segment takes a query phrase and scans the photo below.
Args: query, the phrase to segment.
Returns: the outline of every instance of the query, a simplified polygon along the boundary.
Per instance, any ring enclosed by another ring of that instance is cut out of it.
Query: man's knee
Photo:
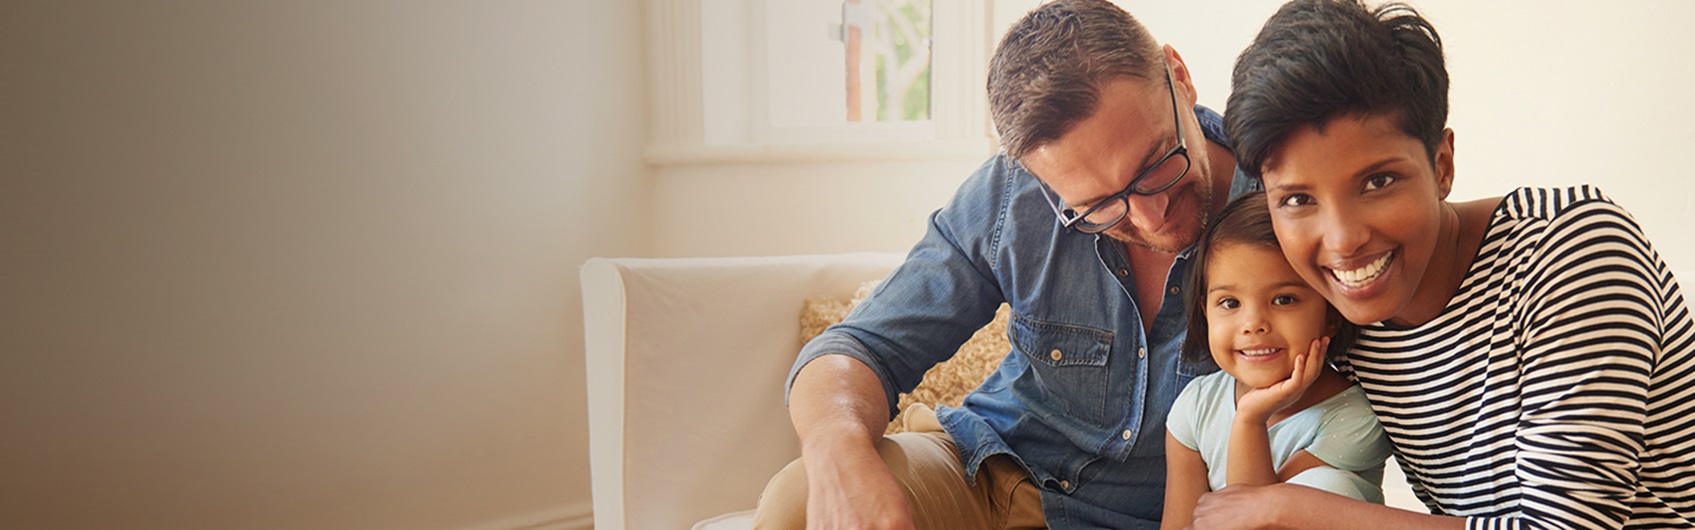
[[[782,469],[770,480],[758,499],[753,525],[754,529],[782,530],[787,529],[804,529],[806,524],[807,477],[803,461],[797,458]]]

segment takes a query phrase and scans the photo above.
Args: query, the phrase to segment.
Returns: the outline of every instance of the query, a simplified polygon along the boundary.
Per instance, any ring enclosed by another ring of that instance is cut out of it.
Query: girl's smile
[[[1334,333],[1326,302],[1294,272],[1280,251],[1271,246],[1227,241],[1216,247],[1207,264],[1206,317],[1209,343],[1215,362],[1240,382],[1253,388],[1264,388],[1289,378],[1295,367],[1293,352],[1305,353],[1314,341]]]

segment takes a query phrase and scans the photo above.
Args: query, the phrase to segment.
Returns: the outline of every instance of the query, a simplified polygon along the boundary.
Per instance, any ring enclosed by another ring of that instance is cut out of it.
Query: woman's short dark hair
[[[991,116],[1007,155],[1015,160],[1064,134],[1075,124],[1093,113],[1099,100],[1099,88],[1114,76],[1131,76],[1146,79],[1159,79],[1163,65],[1161,48],[1142,25],[1121,8],[1105,0],[1057,0],[1037,7],[1014,24],[1000,42],[990,63],[987,86]]]
[[[1261,246],[1281,253],[1281,248],[1275,235],[1265,193],[1257,191],[1238,196],[1227,203],[1218,216],[1203,232],[1190,259],[1185,280],[1185,310],[1188,317],[1188,330],[1182,349],[1182,355],[1191,362],[1206,363],[1211,361],[1208,321],[1206,317],[1208,281],[1206,275],[1208,264],[1221,245],[1236,244]],[[1353,344],[1357,336],[1357,327],[1345,319],[1326,300],[1327,316],[1338,325],[1326,352],[1326,357],[1332,359],[1343,355]]]
[[[1394,115],[1402,132],[1421,141],[1432,160],[1445,132],[1449,85],[1440,38],[1433,26],[1408,4],[1389,3],[1372,10],[1358,0],[1295,0],[1279,8],[1237,60],[1232,74],[1232,91],[1227,100],[1225,123],[1240,168],[1250,176],[1261,179],[1265,162],[1289,132],[1306,124],[1322,130],[1327,121],[1343,115]]]

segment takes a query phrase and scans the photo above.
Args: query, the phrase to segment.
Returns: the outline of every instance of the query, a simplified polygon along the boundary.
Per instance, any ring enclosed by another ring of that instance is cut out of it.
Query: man
[[[1004,147],[965,182],[950,203],[934,214],[928,232],[906,259],[850,317],[806,345],[790,374],[788,400],[804,455],[774,478],[761,498],[755,528],[958,528],[1077,527],[1158,528],[1163,503],[1163,425],[1172,400],[1187,380],[1216,368],[1179,361],[1186,322],[1180,300],[1187,252],[1212,212],[1253,182],[1238,175],[1217,113],[1198,107],[1190,70],[1171,46],[1160,47],[1138,22],[1106,0],[1059,0],[1034,9],[1010,29],[991,61],[988,86],[993,118]],[[1014,311],[1008,331],[1014,350],[960,408],[912,409],[905,421],[910,432],[882,437],[899,393],[913,388],[927,369],[949,356],[1005,302]]]

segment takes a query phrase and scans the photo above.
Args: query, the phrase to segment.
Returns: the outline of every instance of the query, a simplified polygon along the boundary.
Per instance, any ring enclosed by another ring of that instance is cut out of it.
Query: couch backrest
[[[720,513],[751,509],[768,479],[800,453],[783,399],[783,383],[799,349],[799,312],[806,297],[849,297],[862,282],[881,278],[901,262],[901,254],[865,253],[860,254],[735,258],[647,259],[590,259],[582,268],[595,529],[686,529],[694,522]]]

